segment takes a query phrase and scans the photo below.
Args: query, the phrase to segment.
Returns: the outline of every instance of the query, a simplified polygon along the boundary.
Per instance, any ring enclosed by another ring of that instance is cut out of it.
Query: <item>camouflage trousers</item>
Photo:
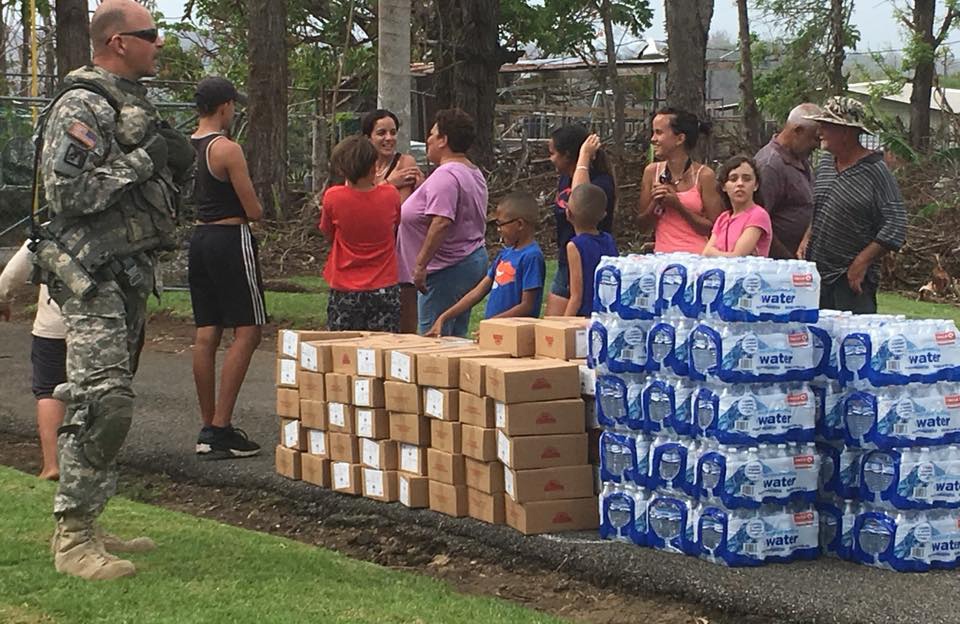
[[[153,289],[152,268],[146,268],[142,282],[135,287],[123,287],[112,281],[102,282],[93,297],[83,300],[73,297],[64,301],[61,307],[66,328],[67,360],[67,383],[57,387],[53,395],[67,402],[67,412],[58,436],[58,452],[60,478],[54,502],[54,514],[59,518],[66,514],[97,518],[116,490],[117,476],[116,458],[132,422],[134,393],[132,383],[143,341],[147,297]]]
[[[368,291],[342,291],[330,289],[327,311],[327,328],[332,331],[362,330],[398,333],[400,322],[400,286],[392,286]]]

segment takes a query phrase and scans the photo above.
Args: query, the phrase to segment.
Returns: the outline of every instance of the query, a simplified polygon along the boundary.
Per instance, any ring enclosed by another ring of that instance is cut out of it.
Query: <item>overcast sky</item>
[[[856,0],[855,5],[854,21],[861,33],[861,40],[857,51],[901,49],[903,36],[893,17],[893,2],[889,0]],[[735,0],[716,0],[712,28],[713,33],[724,31],[735,40],[738,28],[736,5]],[[657,39],[665,39],[663,24],[663,0],[651,0],[655,10],[654,25],[646,35]],[[168,19],[178,18],[183,14],[184,0],[157,0],[157,5]],[[770,36],[770,29],[754,26],[754,30],[763,36]],[[948,41],[960,40],[960,31],[956,31],[948,37]],[[942,13],[945,0],[937,0],[938,13]],[[960,50],[960,44],[951,46],[956,51]],[[899,0],[901,6],[905,6],[908,0]]]

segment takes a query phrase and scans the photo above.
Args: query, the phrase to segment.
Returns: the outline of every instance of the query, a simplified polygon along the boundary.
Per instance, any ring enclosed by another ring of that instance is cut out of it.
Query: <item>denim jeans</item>
[[[456,264],[429,274],[426,279],[427,293],[418,293],[419,334],[424,334],[431,328],[441,314],[452,306],[479,283],[486,273],[489,260],[485,247],[481,246]],[[469,310],[443,324],[442,335],[450,335],[466,337],[469,328],[470,314]]]

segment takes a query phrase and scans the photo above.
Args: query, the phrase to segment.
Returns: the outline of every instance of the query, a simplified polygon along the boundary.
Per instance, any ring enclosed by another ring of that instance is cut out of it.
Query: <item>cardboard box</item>
[[[353,406],[340,403],[327,403],[327,411],[328,415],[327,424],[328,430],[334,432],[355,434],[355,414]]]
[[[498,429],[497,437],[498,457],[505,466],[518,470],[587,464],[587,433],[534,436],[508,437]]]
[[[595,496],[580,498],[518,503],[505,496],[506,524],[526,535],[567,531],[597,529],[599,525],[599,514],[597,500]]]
[[[590,428],[587,430],[588,436],[588,459],[589,463],[595,466],[599,466],[600,462],[600,437],[603,432],[603,429],[595,428]]]
[[[463,359],[489,357],[508,358],[509,354],[502,351],[478,349],[475,345],[455,350],[450,349],[424,353],[417,358],[417,378],[420,385],[442,388],[455,388],[459,387],[460,371],[460,364]]]
[[[579,318],[572,321],[542,321],[535,326],[535,351],[537,356],[546,357],[562,360],[581,359],[587,357],[587,336],[588,332],[586,319]]]
[[[464,391],[477,396],[486,396],[486,390],[485,379],[486,375],[486,366],[491,363],[498,363],[503,364],[511,362],[516,362],[517,360],[497,358],[469,358],[461,361],[460,366],[460,377],[459,388]]]
[[[382,334],[368,337],[360,340],[354,345],[339,345],[333,347],[333,362],[334,370],[341,373],[368,377],[383,378],[385,353],[392,349],[407,346],[437,344],[438,341],[408,334]]]
[[[443,351],[459,351],[463,349],[463,345],[457,344],[437,343],[439,344],[419,345],[390,349],[384,353],[385,375],[386,380],[408,383],[419,383],[418,372],[419,358],[424,354]]]
[[[387,411],[382,409],[355,408],[355,430],[358,437],[374,439],[384,439],[389,438],[390,431],[389,426],[389,415]]]
[[[313,429],[327,430],[327,406],[325,402],[308,399],[300,399],[300,418],[303,426]]]
[[[339,340],[362,336],[360,332],[313,331],[282,329],[278,332],[277,347],[277,357],[299,360],[300,356],[300,345],[305,342]]]
[[[327,432],[314,429],[306,429],[306,447],[305,452],[322,458],[328,458]]]
[[[431,447],[449,453],[454,454],[461,453],[462,444],[461,425],[459,422],[451,422],[431,419],[430,425],[431,431]]]
[[[516,357],[526,357],[535,355],[535,327],[538,322],[538,319],[522,318],[506,318],[504,319],[487,319],[480,322],[478,332],[478,342],[481,349],[486,349],[506,352]]]
[[[504,469],[503,464],[498,461],[488,462],[482,462],[469,458],[465,458],[466,484],[473,489],[488,493],[501,493],[505,491],[504,482]]]
[[[549,401],[506,404],[497,401],[495,408],[497,428],[502,430],[509,436],[542,435],[573,433],[583,433],[585,429],[585,409],[583,399],[577,398]]]
[[[434,511],[440,512],[453,517],[463,517],[468,514],[467,489],[466,485],[452,485],[432,480],[429,480],[429,508]]]
[[[458,398],[459,410],[459,421],[464,424],[474,425],[473,426],[490,428],[495,427],[496,423],[494,401],[491,397],[479,396],[464,391],[460,391]]]
[[[528,470],[504,470],[505,492],[516,502],[522,502],[571,498],[582,498],[594,495],[594,474],[593,467],[589,465],[580,465]]]
[[[307,447],[307,441],[306,430],[302,428],[299,420],[280,419],[280,440],[282,446],[303,452]]]
[[[453,389],[443,389],[428,387],[423,389],[423,398],[424,414],[433,418],[449,421],[456,421],[459,417],[459,390]]]
[[[278,359],[276,369],[276,384],[278,387],[297,388],[299,384],[298,375],[298,368],[296,360],[284,359]]]
[[[371,468],[363,468],[363,496],[369,498],[386,502],[391,502],[399,500],[398,476],[396,471],[392,470],[379,470]]]
[[[311,454],[301,453],[302,480],[325,488],[330,488],[331,480],[330,460]]]
[[[399,459],[399,469],[406,473],[419,476],[427,476],[428,472],[428,466],[427,447],[403,443],[399,443],[398,447]]]
[[[425,508],[429,506],[429,480],[427,477],[407,474],[400,471],[397,475],[398,487],[398,500],[404,505],[411,508]]]
[[[579,369],[577,365],[553,360],[527,360],[518,365],[507,365],[495,360],[486,365],[485,376],[486,394],[506,404],[542,401],[580,397]]]
[[[427,452],[428,475],[431,481],[437,481],[453,485],[458,485],[465,484],[465,464],[463,455],[447,453],[430,447]]]
[[[327,373],[325,376],[325,393],[327,401],[346,404],[353,404],[352,389],[352,376],[336,373]]]
[[[354,495],[362,495],[362,466],[358,464],[336,461],[331,462],[331,488],[336,491]]]
[[[360,438],[361,462],[364,466],[380,470],[392,471],[397,470],[399,466],[398,453],[398,446],[397,442],[390,440],[375,440]]]
[[[359,439],[354,436],[349,434],[328,432],[326,438],[328,454],[329,458],[337,462],[342,462],[360,465]]]
[[[488,462],[497,461],[497,446],[496,429],[490,428],[478,427],[470,425],[462,425],[461,436],[462,445],[461,443],[462,453],[466,456],[484,462]]]
[[[418,446],[429,446],[431,439],[429,419],[418,414],[410,413],[390,412],[390,439]]]
[[[300,418],[300,400],[298,390],[287,388],[277,388],[277,403],[276,410],[278,416],[293,418]]]
[[[503,493],[491,494],[468,488],[468,515],[473,518],[492,524],[503,524],[505,521],[505,502]]]
[[[298,371],[300,399],[309,399],[322,402],[326,400],[325,385],[325,381],[324,374],[320,373],[311,372],[303,370]]]
[[[299,369],[303,371],[318,373],[324,373],[333,372],[333,349],[334,345],[345,343],[355,343],[357,337],[332,340],[305,341],[300,343]],[[348,335],[352,332],[344,332],[340,335]]]
[[[294,480],[300,480],[302,472],[301,452],[278,445],[275,451],[275,462],[276,472],[281,475]]]
[[[414,384],[388,381],[384,383],[385,399],[385,405],[387,410],[393,412],[401,412],[419,414],[423,414],[422,403],[422,395],[421,388]]]
[[[385,404],[384,388],[382,379],[361,377],[355,377],[353,380],[353,404],[360,407],[383,408]]]

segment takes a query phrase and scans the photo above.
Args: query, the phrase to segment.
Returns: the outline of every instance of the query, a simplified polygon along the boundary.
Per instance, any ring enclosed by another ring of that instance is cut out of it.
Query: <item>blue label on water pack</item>
[[[626,488],[606,483],[600,498],[600,533],[602,538],[623,541],[627,541],[640,545],[646,545],[648,529],[647,524],[647,508],[650,498],[649,493],[639,488]]]
[[[812,323],[817,321],[819,312],[819,277],[813,265],[777,271],[777,266],[764,263],[766,269],[775,271],[766,275],[733,265],[725,269],[715,269],[706,271],[699,276],[700,295],[706,311],[717,314],[722,320],[733,322],[799,322]]]
[[[863,500],[878,503],[883,502],[900,509],[960,508],[960,448],[951,446],[934,449],[924,449],[878,450],[865,453],[861,466],[859,494]]]
[[[597,268],[594,277],[593,310],[597,312],[617,313],[621,289],[621,270],[614,265],[601,263]]]
[[[658,438],[651,442],[648,485],[652,488],[669,488],[688,493],[692,492],[693,484],[691,477],[694,473],[691,469],[688,473],[688,457],[690,449],[690,443],[685,444],[678,441],[662,438]]]
[[[886,448],[949,444],[960,442],[960,389],[954,384],[930,384],[878,390],[867,390],[852,392],[847,396],[844,407],[845,439],[848,444],[867,447]]]
[[[600,425],[606,428],[624,427],[634,429],[638,431],[642,430],[643,418],[641,401],[643,386],[642,378],[631,375],[623,375],[607,374],[597,376],[595,384],[595,391],[597,410],[597,418]]]
[[[818,501],[816,506],[819,518],[819,545],[822,553],[850,561],[853,555],[853,531],[858,509],[855,504],[838,499],[827,499]]]
[[[811,337],[808,327],[804,325],[788,325],[773,331],[770,326],[764,326],[764,332],[758,333],[752,325],[726,326],[719,330],[707,324],[700,324],[691,332],[689,361],[690,365],[690,376],[696,379],[715,378],[728,383],[742,383],[796,381],[810,381],[815,375]]]
[[[646,484],[648,468],[647,459],[649,451],[649,441],[641,440],[638,449],[638,439],[633,435],[604,431],[600,437],[600,479],[605,482],[622,483],[632,482],[641,485]]]
[[[717,497],[729,508],[756,508],[765,503],[784,505],[792,501],[814,502],[817,493],[819,463],[815,453],[802,452],[795,455],[762,458],[755,454],[739,451],[727,452],[717,451],[703,454],[698,460],[698,488],[701,495]]]
[[[805,384],[798,385],[746,386],[723,387],[718,394],[709,391],[698,395],[698,404],[695,408],[700,433],[725,444],[740,444],[747,445],[759,442],[813,442],[815,425],[815,397],[812,390]]]
[[[647,540],[648,545],[663,551],[693,555],[697,553],[696,530],[694,514],[694,505],[691,499],[681,496],[657,495],[652,500],[647,509],[647,523],[648,527]]]
[[[848,392],[836,382],[830,382],[823,384],[810,384],[816,398],[816,435],[828,440],[840,441],[844,439],[845,431],[845,403]]]
[[[932,569],[951,569],[956,567],[960,549],[960,519],[955,511],[890,513],[879,511],[865,511],[857,515],[854,527],[854,539],[853,558],[861,563],[895,570],[920,572]]]
[[[861,460],[864,450],[855,447],[837,446],[833,444],[817,443],[817,449],[820,455],[820,491],[832,493],[842,498],[853,498],[859,496]]]
[[[876,386],[901,385],[913,382],[929,383],[960,380],[960,346],[957,341],[957,329],[952,323],[945,321],[901,321],[849,333],[841,339],[839,377],[843,380],[866,379]]]
[[[669,310],[674,310],[690,318],[696,318],[699,314],[699,304],[696,294],[696,267],[675,263],[665,267],[660,274],[658,293],[657,309],[658,315],[665,315]]]

